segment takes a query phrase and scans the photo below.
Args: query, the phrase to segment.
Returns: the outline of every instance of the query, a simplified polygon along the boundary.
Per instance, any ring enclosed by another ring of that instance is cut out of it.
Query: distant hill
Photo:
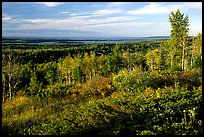
[[[139,37],[10,37],[12,36],[8,37],[7,35],[7,37],[3,36],[2,39],[2,44],[51,44],[56,42],[65,43],[75,42],[89,43],[107,43],[124,42],[131,42],[140,41],[151,40],[164,39],[168,39],[171,37],[169,36],[157,36]]]
[[[52,40],[50,39],[54,40],[58,39],[63,40],[114,40],[129,39],[168,39],[171,37],[169,36],[153,36],[137,37],[24,37],[8,36],[3,36],[2,39],[33,39],[31,40],[35,39],[39,39],[37,40],[41,39],[46,40],[44,39]]]
[[[144,38],[157,39],[169,39],[171,37],[169,36],[150,36],[146,37],[138,37],[140,38]]]

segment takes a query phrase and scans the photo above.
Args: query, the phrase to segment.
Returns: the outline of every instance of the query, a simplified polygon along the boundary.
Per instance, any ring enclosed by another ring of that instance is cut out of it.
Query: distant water
[[[34,37],[14,37],[3,37],[2,40],[2,44],[46,44],[63,43],[98,43],[113,43],[130,42],[135,42],[147,40],[165,39],[169,39],[169,36],[155,36],[153,37],[79,37],[59,38],[49,38],[43,37],[45,38],[39,37],[40,38]]]

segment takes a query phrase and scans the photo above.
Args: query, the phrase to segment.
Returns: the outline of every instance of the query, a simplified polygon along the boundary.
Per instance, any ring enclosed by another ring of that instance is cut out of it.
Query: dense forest
[[[202,101],[202,34],[200,33],[196,36],[189,36],[189,21],[187,17],[178,10],[169,14],[169,21],[171,25],[171,35],[170,39],[165,39],[135,42],[127,42],[111,44],[105,43],[86,44],[80,43],[31,44],[2,44],[2,129],[4,135],[92,135],[202,135],[202,116],[203,110],[201,105]]]

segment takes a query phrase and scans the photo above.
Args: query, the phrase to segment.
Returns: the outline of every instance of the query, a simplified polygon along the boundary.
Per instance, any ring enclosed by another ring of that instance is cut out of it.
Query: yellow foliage
[[[150,87],[149,87],[145,89],[145,91],[148,97],[151,97],[153,94],[154,93],[154,89],[153,89]]]
[[[71,98],[76,99],[76,93],[73,93],[71,96]]]
[[[116,92],[114,92],[111,94],[111,98],[115,98],[116,94]]]
[[[198,88],[198,90],[202,92],[202,86],[201,84]]]
[[[28,101],[29,98],[25,96],[17,96],[11,100],[8,100],[3,103],[3,106],[6,108],[11,108],[22,105],[24,103],[27,101]]]
[[[20,90],[16,92],[16,94],[21,96],[25,94],[25,91]]]
[[[101,92],[101,94],[104,98],[106,92]]]
[[[110,78],[99,77],[95,77],[91,80],[87,81],[87,82],[82,84],[81,86],[80,83],[79,83],[75,85],[70,88],[71,91],[75,92],[75,91],[80,93],[81,94],[85,95],[87,92],[91,91],[93,95],[98,95],[98,94],[103,96],[107,95],[111,92],[112,88],[112,84],[113,84]],[[103,92],[105,93],[102,93]]]
[[[160,52],[158,48],[156,48],[156,49],[148,51],[146,55],[147,63],[151,68],[152,69],[158,69],[160,66],[161,57],[160,56]]]

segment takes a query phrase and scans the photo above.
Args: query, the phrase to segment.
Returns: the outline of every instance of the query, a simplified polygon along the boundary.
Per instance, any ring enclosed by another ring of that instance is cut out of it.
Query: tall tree
[[[74,69],[74,77],[76,82],[80,82],[81,86],[83,81],[84,83],[84,74],[83,70],[84,72],[82,61],[83,61],[82,56],[81,54],[77,54],[74,58],[74,61],[76,61],[72,64]]]
[[[191,65],[192,65],[199,61],[199,59],[201,63],[202,59],[202,35],[200,32],[195,38],[193,37],[192,52]]]
[[[96,76],[97,70],[98,70],[97,66],[97,62],[96,58],[97,60],[95,53],[94,52],[90,52],[90,64],[92,73],[92,77]],[[91,79],[92,79],[92,78],[91,77]]]
[[[156,49],[148,51],[146,55],[147,63],[153,71],[155,69],[160,69],[161,58],[160,51],[157,47]]]
[[[90,57],[87,52],[86,54],[85,52],[83,60],[84,71],[86,76],[86,81],[89,80],[91,80],[92,76],[90,62],[91,62]]]
[[[188,43],[189,23],[188,15],[185,16],[185,18],[183,13],[182,15],[179,9],[175,12],[171,12],[169,16],[169,22],[170,20],[172,30],[171,31],[171,38],[174,42],[172,49],[176,48],[179,49],[175,52],[181,52],[181,55],[178,53],[181,57],[181,69],[183,70],[185,69],[184,65],[185,59],[185,49],[188,44]]]
[[[16,86],[19,84],[20,80],[21,75],[22,77],[21,67],[23,66],[19,63],[18,62],[18,57],[15,53],[14,50],[10,49],[9,48],[9,52],[7,54],[3,54],[2,57],[2,72],[3,74],[1,75],[5,77],[1,79],[6,81],[2,82],[4,83],[4,87],[8,87],[9,92],[10,96],[10,101],[13,97]],[[6,88],[3,89],[6,90]],[[6,92],[5,90],[4,92]]]
[[[122,56],[124,61],[125,67],[126,65],[129,71],[132,69],[130,68],[133,68],[135,64],[134,63],[134,54],[133,54],[128,51],[124,51],[126,52],[123,52]]]
[[[60,75],[61,79],[65,78],[65,83],[68,84],[72,84],[73,80],[74,63],[75,62],[73,58],[70,56],[65,57],[64,59],[60,59],[58,65],[58,72],[59,70],[61,77]]]

